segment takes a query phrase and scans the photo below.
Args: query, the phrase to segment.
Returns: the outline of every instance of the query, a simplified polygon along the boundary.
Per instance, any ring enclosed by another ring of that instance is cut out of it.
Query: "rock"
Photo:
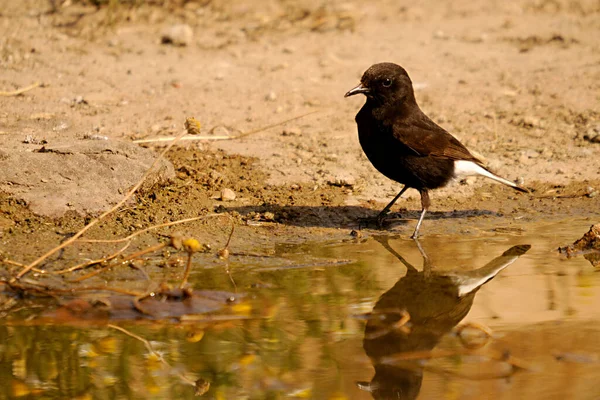
[[[8,152],[6,157],[0,157],[0,189],[19,199],[25,200],[34,213],[52,217],[59,217],[69,210],[82,214],[97,213],[108,209],[123,198],[122,188],[129,188],[136,184],[157,156],[152,150],[140,147],[132,143],[115,140],[93,140],[63,141],[54,140],[49,144],[43,145],[43,152],[17,150]],[[140,191],[147,190],[156,184],[176,176],[171,163],[163,159],[155,170],[146,180]]]
[[[275,220],[275,216],[274,213],[270,212],[266,212],[264,213],[263,214],[263,219],[266,221],[273,221]]]
[[[468,185],[472,185],[476,182],[477,178],[474,176],[468,176],[460,181],[461,184]]]
[[[588,260],[594,267],[600,266],[600,224],[596,224],[591,226],[588,232],[583,235],[584,236],[577,240],[572,244],[558,249],[560,253],[566,253],[567,257],[571,257],[584,252],[584,258]]]
[[[332,186],[343,187],[352,187],[356,184],[356,180],[353,176],[347,175],[338,175],[333,178],[328,180],[328,184]]]
[[[519,164],[526,165],[531,165],[533,162],[533,160],[524,153],[518,158],[518,160]]]
[[[270,101],[275,101],[277,100],[277,96],[275,92],[274,91],[270,91],[265,97],[265,100]]]
[[[228,188],[225,188],[221,190],[221,192],[220,199],[223,201],[231,201],[235,200],[236,196],[235,192],[232,190]]]
[[[352,230],[350,233],[350,237],[351,236],[355,238],[362,238],[362,234],[361,232],[356,230]]]
[[[309,99],[304,102],[304,104],[310,107],[316,107],[321,105],[321,104],[320,100],[316,99]]]
[[[283,130],[281,134],[283,136],[297,136],[301,134],[301,133],[300,129],[296,128],[287,128]]]
[[[543,125],[541,119],[537,117],[533,116],[529,115],[531,116],[525,116],[519,120],[518,121],[518,125],[528,128],[539,128],[543,127]]]
[[[433,37],[436,39],[442,40],[446,40],[450,38],[449,37],[445,32],[441,30],[438,30],[433,33]]]
[[[169,44],[177,46],[185,46],[189,45],[192,41],[193,37],[193,30],[189,25],[185,24],[176,24],[171,26],[164,29],[161,36],[161,43],[165,44]]]
[[[587,132],[589,133],[583,136],[584,140],[585,140],[591,143],[600,143],[600,134],[596,134],[593,132]]]

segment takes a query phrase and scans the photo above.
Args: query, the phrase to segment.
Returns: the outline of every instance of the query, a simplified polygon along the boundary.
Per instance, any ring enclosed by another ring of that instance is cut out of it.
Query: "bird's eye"
[[[385,78],[382,83],[383,86],[386,87],[390,87],[392,83],[392,80],[388,78]]]

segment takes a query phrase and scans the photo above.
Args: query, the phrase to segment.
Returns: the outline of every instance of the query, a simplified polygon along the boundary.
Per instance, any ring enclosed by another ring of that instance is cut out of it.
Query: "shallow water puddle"
[[[578,220],[566,223],[526,224],[521,232],[502,232],[491,230],[477,237],[425,236],[418,244],[403,237],[367,236],[343,242],[278,246],[273,258],[231,257],[231,276],[241,296],[222,314],[190,316],[177,322],[136,321],[96,322],[30,319],[23,321],[4,317],[0,326],[0,398],[192,398],[197,394],[216,399],[314,398],[319,399],[520,399],[600,399],[600,339],[600,274],[581,256],[567,260],[555,250],[580,238],[594,221]],[[235,292],[229,276],[220,268],[203,269],[199,264],[190,280],[194,288]]]

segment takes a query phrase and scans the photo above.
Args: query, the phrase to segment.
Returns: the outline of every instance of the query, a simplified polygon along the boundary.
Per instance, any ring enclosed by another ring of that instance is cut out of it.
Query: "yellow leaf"
[[[186,341],[192,343],[196,343],[200,341],[203,337],[205,332],[203,331],[205,330],[195,330],[187,333],[186,337]]]
[[[246,302],[241,302],[243,303],[234,304],[231,308],[233,312],[237,314],[248,315],[250,314],[252,310],[252,306],[250,303]]]
[[[256,359],[256,355],[252,354],[249,354],[242,356],[239,362],[240,365],[245,366],[252,364],[255,360]]]
[[[19,380],[13,379],[11,382],[11,392],[13,397],[21,397],[29,395],[31,392],[30,388],[23,382]]]

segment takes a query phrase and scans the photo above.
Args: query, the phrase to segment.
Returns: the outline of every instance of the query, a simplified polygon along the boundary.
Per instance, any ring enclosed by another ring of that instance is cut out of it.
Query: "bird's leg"
[[[409,272],[418,272],[418,270],[407,261],[396,251],[390,246],[389,241],[389,236],[382,236],[376,235],[372,237],[378,242],[389,252],[393,255],[401,262],[404,264]]]
[[[423,258],[423,274],[425,278],[429,278],[431,276],[431,272],[432,268],[431,262],[427,254],[421,245],[417,237],[414,237],[414,240],[420,253]]]
[[[381,228],[384,220],[386,216],[389,212],[391,208],[395,203],[408,188],[409,187],[405,185],[400,191],[384,209],[380,212],[376,218],[378,227]]]
[[[414,232],[411,237],[413,239],[417,239],[419,230],[425,215],[431,203],[430,204],[430,200],[427,189],[421,189],[420,192],[421,197],[422,211],[416,227]]]

